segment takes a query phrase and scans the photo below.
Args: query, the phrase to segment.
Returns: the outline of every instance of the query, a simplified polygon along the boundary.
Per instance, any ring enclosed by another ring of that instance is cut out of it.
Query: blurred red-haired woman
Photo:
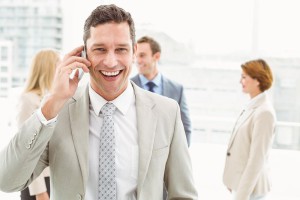
[[[224,183],[233,194],[233,200],[262,200],[266,198],[267,194],[270,190],[270,183],[268,175],[268,158],[269,152],[272,147],[272,143],[275,130],[276,118],[274,109],[265,92],[267,90],[272,86],[273,76],[270,68],[264,60],[260,59],[247,62],[241,66],[242,72],[240,83],[241,83],[243,92],[249,94],[251,99],[238,118],[234,127],[232,133],[228,146],[225,166],[223,178]]]

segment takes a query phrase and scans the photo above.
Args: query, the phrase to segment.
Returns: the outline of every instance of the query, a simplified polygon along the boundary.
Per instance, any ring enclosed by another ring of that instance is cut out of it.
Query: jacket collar
[[[153,110],[155,106],[155,102],[153,101],[151,96],[152,94],[147,92],[140,88],[132,82],[131,82],[136,100],[137,124],[139,151],[138,183],[137,193],[139,195],[147,174],[151,158],[155,135],[155,132],[157,124],[157,117]],[[70,122],[71,123],[72,135],[76,152],[78,157],[80,168],[82,173],[83,181],[83,185],[85,189],[86,187],[89,171],[88,163],[89,127],[89,99],[88,84],[84,90],[84,88],[78,89],[72,100],[69,104]]]
[[[232,134],[230,140],[229,139],[228,149],[232,146],[234,139],[237,133],[237,132],[241,126],[242,125],[246,122],[249,117],[254,113],[255,109],[263,104],[267,101],[267,97],[265,92],[262,93],[250,100],[250,101],[242,111],[239,116],[234,126]]]
[[[88,84],[86,87],[78,88],[74,96],[73,97],[73,101],[70,102],[68,106],[69,106],[70,119],[72,134],[73,139],[75,148],[79,162],[80,168],[82,173],[83,183],[85,189],[88,177],[88,162],[89,128],[89,105]]]

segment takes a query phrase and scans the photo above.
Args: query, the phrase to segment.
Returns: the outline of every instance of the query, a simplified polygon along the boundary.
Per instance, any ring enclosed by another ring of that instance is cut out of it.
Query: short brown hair
[[[258,80],[260,89],[263,92],[271,87],[273,82],[273,77],[271,69],[267,63],[262,59],[258,59],[256,60],[252,60],[245,63],[241,65],[241,67],[246,74],[247,74],[254,79]]]
[[[83,37],[84,43],[85,45],[87,40],[90,36],[90,29],[91,27],[95,27],[100,24],[110,23],[113,22],[118,23],[127,22],[129,26],[131,39],[132,39],[132,46],[134,46],[135,42],[135,29],[134,22],[132,18],[130,13],[125,11],[125,10],[113,4],[109,5],[101,5],[94,9],[90,15],[86,20],[84,26],[84,32]]]
[[[161,52],[161,48],[158,42],[151,37],[147,36],[145,36],[141,37],[140,39],[138,39],[137,43],[148,43],[150,46],[152,53],[152,55],[158,52],[162,53]]]

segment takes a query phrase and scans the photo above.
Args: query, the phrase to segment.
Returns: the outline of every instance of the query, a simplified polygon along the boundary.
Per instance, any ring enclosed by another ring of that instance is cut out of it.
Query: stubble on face
[[[151,80],[157,75],[158,71],[156,63],[157,61],[154,57],[154,56],[150,47],[150,44],[148,43],[141,43],[137,45],[137,46],[138,68],[139,73],[143,75],[149,80]]]
[[[91,28],[91,37],[87,41],[87,49],[90,60],[92,64],[90,72],[90,80],[92,88],[101,96],[107,100],[111,101],[120,95],[127,88],[129,75],[131,71],[132,66],[134,57],[131,37],[128,24],[124,22],[119,24],[117,23],[108,23],[99,25]]]

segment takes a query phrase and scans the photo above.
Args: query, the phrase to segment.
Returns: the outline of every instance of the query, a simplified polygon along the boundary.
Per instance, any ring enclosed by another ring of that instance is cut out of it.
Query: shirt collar
[[[114,104],[119,111],[124,115],[126,114],[129,109],[130,105],[131,105],[134,103],[135,103],[134,93],[132,85],[131,85],[129,81],[126,90],[115,99],[113,101],[109,101]],[[93,90],[90,84],[89,85],[89,95],[91,104],[94,111],[98,117],[101,109],[108,101],[98,94]]]
[[[254,107],[254,105],[262,99],[266,97],[266,93],[264,92],[261,93],[250,100],[248,104],[246,105],[246,109],[250,109],[250,108]]]
[[[162,83],[162,77],[161,73],[158,73],[153,80],[151,80],[156,86],[160,86]],[[146,85],[150,80],[147,79],[144,75],[140,74],[139,73],[139,77],[143,88],[146,88]]]

